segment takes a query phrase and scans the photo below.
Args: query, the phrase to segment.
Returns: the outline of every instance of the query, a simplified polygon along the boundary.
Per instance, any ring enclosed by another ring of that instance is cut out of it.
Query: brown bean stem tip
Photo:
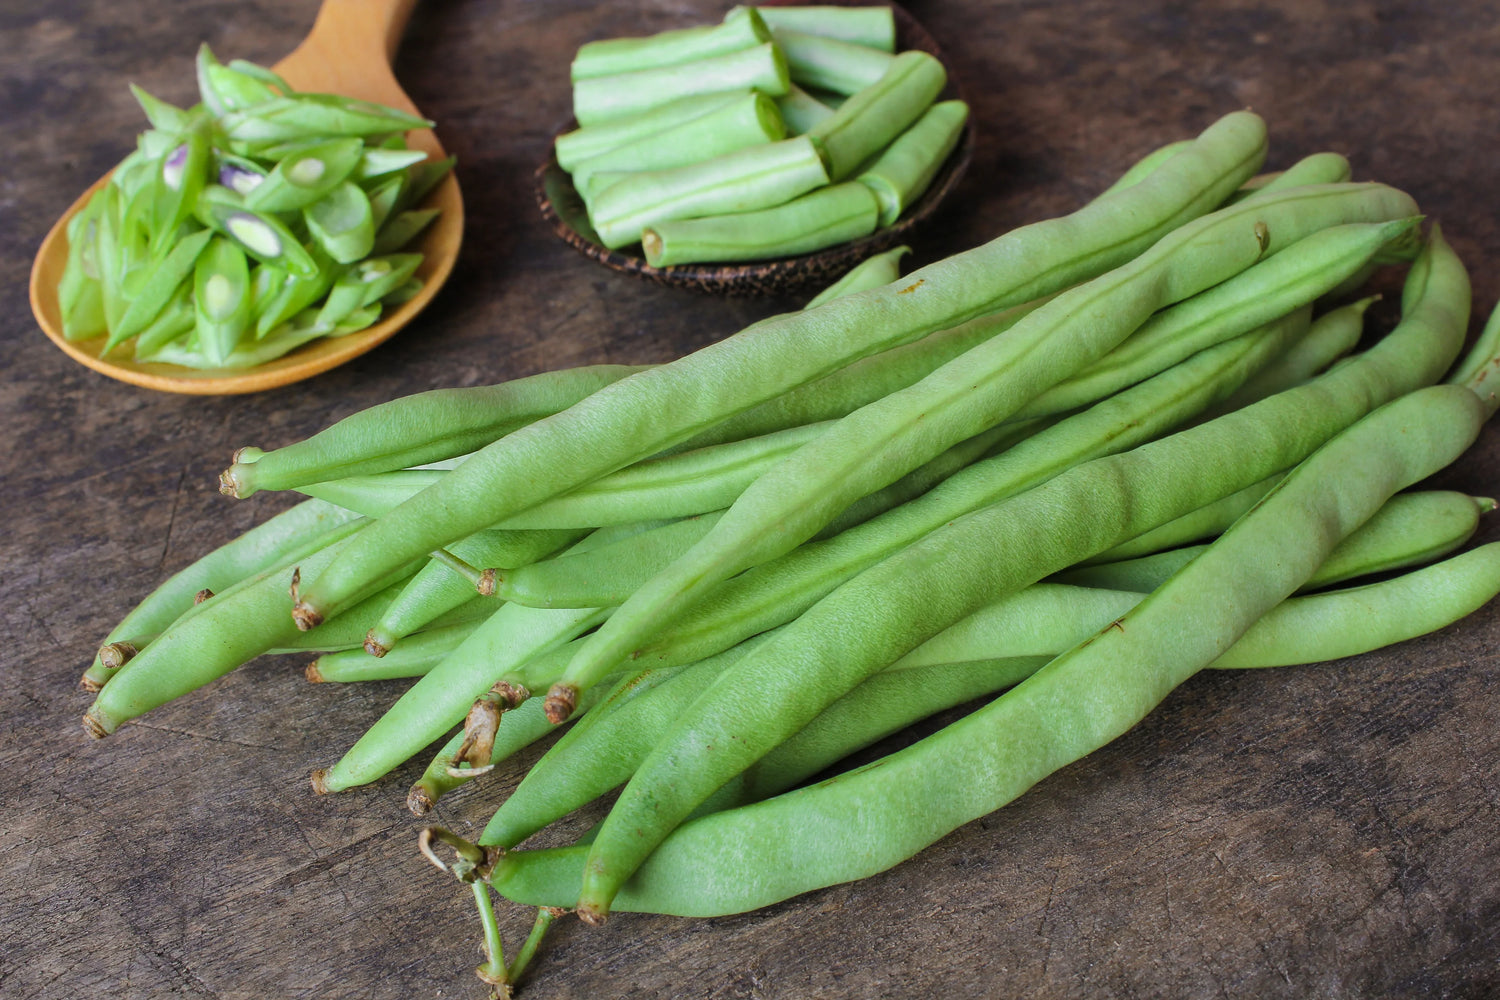
[[[495,595],[498,585],[498,576],[495,568],[486,568],[481,573],[476,588],[481,596],[489,597]]]
[[[299,600],[294,606],[292,613],[293,619],[300,631],[308,631],[323,623],[323,615],[309,605]]]
[[[558,724],[568,719],[576,708],[578,693],[577,689],[571,685],[560,682],[551,686],[544,703],[545,716],[554,724]]]
[[[95,694],[102,690],[104,683],[86,673],[80,677],[79,684],[79,688],[86,693]]]
[[[328,770],[324,768],[314,769],[310,776],[310,784],[314,792],[319,795],[326,795],[331,793],[331,789],[327,786],[326,781]]]
[[[113,727],[97,714],[95,708],[90,708],[83,717],[82,722],[85,732],[94,739],[101,739],[107,736],[113,731]]]
[[[602,926],[607,920],[608,912],[597,909],[594,905],[583,904],[578,907],[576,912],[581,921],[591,926],[596,927]]]
[[[305,675],[308,682],[313,683],[320,683],[325,682],[319,668],[319,660],[315,659],[307,664],[305,671]]]
[[[436,805],[436,801],[429,789],[419,782],[413,785],[408,794],[406,801],[407,807],[414,816],[425,816]]]
[[[377,639],[374,629],[371,629],[367,634],[364,640],[363,647],[368,654],[377,658],[383,657],[389,650],[389,646],[382,643]]]

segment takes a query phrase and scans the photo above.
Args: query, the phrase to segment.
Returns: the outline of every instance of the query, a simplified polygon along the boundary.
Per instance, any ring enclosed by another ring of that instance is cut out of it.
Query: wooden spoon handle
[[[340,94],[381,103],[416,114],[420,113],[396,81],[390,67],[416,0],[324,0],[309,34],[295,50],[275,66],[297,89]]]

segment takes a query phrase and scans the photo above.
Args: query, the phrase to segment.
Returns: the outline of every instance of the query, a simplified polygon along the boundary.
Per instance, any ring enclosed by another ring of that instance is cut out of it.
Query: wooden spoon
[[[100,358],[105,337],[71,342],[64,338],[56,291],[67,260],[66,223],[110,177],[104,176],[74,202],[43,240],[31,272],[30,299],[35,317],[48,337],[75,360],[108,376],[143,387],[187,394],[236,394],[279,387],[328,370],[376,347],[413,319],[447,279],[457,258],[463,233],[463,205],[457,181],[451,173],[429,195],[425,205],[442,211],[416,247],[425,257],[416,275],[425,282],[419,293],[367,329],[347,336],[315,340],[273,361],[250,369],[199,370],[166,364],[133,362],[129,343]],[[330,93],[381,103],[413,114],[421,114],[394,78],[390,65],[416,0],[324,0],[311,32],[295,50],[273,67],[298,91]],[[439,160],[446,155],[431,129],[409,132],[408,144]]]

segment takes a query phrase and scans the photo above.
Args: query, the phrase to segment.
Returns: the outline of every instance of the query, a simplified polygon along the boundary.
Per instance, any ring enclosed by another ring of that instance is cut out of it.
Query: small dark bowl
[[[652,267],[636,245],[624,252],[604,247],[589,223],[582,200],[553,155],[534,174],[535,193],[541,212],[559,238],[592,260],[617,271],[633,274],[660,284],[726,296],[776,296],[827,286],[865,258],[899,245],[909,232],[929,217],[960,180],[972,157],[975,135],[972,113],[956,146],[922,197],[892,225],[878,230],[866,237],[796,257],[761,261]],[[900,5],[891,3],[897,31],[897,50],[920,49],[942,60],[942,51],[928,32]],[[962,90],[951,74],[939,100],[963,98]],[[868,4],[868,0],[844,0],[852,4]],[[577,127],[571,121],[558,132]]]

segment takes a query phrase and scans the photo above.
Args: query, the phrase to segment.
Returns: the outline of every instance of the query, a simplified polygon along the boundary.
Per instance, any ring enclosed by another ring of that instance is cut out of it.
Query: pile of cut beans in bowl
[[[1412,487],[1461,457],[1499,406],[1500,309],[1466,347],[1471,292],[1462,262],[1408,194],[1377,182],[1351,183],[1347,160],[1323,153],[1266,174],[1267,124],[1237,111],[1129,166],[1114,185],[1068,216],[1034,222],[902,276],[900,250],[867,259],[800,310],[772,316],[666,365],[585,365],[483,387],[434,389],[352,414],[305,440],[238,450],[220,480],[228,497],[292,490],[306,498],[170,577],[109,632],[83,682],[95,695],[84,725],[97,738],[267,652],[315,653],[307,678],[329,684],[408,678],[412,683],[365,735],[310,778],[323,795],[379,781],[435,743],[441,747],[414,785],[391,796],[421,816],[456,787],[485,778],[528,744],[556,736],[473,841],[429,825],[416,847],[473,893],[486,954],[479,976],[507,995],[567,914],[596,925],[618,910],[702,917],[738,913],[888,869],[1127,731],[1196,671],[1307,664],[1360,654],[1454,623],[1500,593],[1500,543],[1465,547],[1493,499]],[[1376,266],[1407,267],[1398,325],[1371,344],[1363,342],[1364,282]],[[920,741],[830,779],[807,783],[850,755],[939,712],[978,705]],[[619,788],[604,821],[571,845],[538,847],[558,820]],[[495,896],[538,913],[532,934],[506,954]],[[361,191],[398,148],[350,148]],[[686,37],[765,27],[752,9]],[[196,348],[221,358],[245,348],[199,335]],[[229,225],[197,239],[228,246]]]

